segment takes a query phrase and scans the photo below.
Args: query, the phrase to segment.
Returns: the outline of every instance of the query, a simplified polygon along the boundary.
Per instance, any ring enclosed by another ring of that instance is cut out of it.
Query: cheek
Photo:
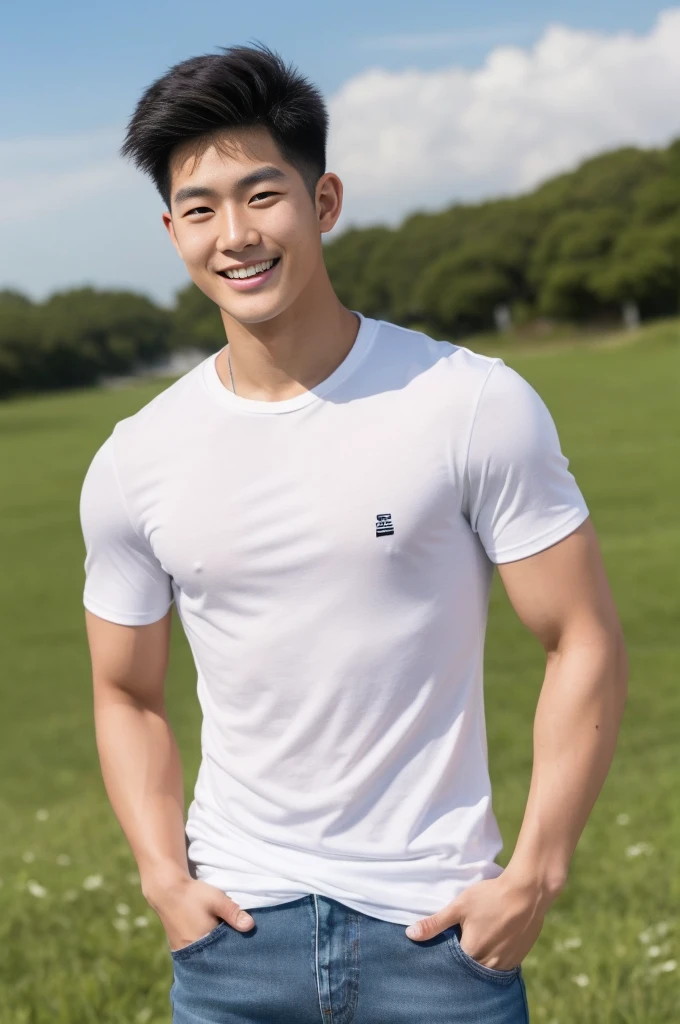
[[[185,236],[178,238],[182,257],[185,263],[189,266],[205,264],[206,259],[214,250],[215,240],[213,235],[209,235],[207,232],[203,233],[196,231],[191,232],[187,232]]]
[[[262,232],[265,239],[271,246],[280,248],[285,252],[295,256],[296,262],[309,263],[314,259],[314,246],[309,243],[315,240],[315,222],[312,216],[302,216],[298,207],[293,207],[286,204],[280,204],[271,210],[271,217],[267,219],[267,223],[262,225]]]

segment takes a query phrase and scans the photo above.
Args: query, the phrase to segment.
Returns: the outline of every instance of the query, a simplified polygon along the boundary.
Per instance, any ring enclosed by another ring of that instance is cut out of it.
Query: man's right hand
[[[205,882],[188,877],[160,887],[155,891],[145,891],[146,900],[158,915],[163,925],[171,950],[178,951],[210,933],[223,920],[238,931],[249,931],[254,925],[254,920],[221,890]],[[240,914],[245,915],[245,920],[239,921]]]

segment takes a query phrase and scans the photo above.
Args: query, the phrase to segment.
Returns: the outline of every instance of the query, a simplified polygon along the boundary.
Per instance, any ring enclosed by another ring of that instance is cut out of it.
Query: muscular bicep
[[[548,652],[571,643],[598,643],[620,637],[620,624],[592,521],[588,518],[571,534],[545,550],[526,558],[498,565],[498,571],[509,598],[520,620],[541,642]]]
[[[163,704],[164,684],[168,665],[171,628],[171,609],[160,619],[152,623],[139,626],[122,625],[102,618],[85,609],[85,621],[91,661],[95,701],[119,695],[131,699],[148,708],[160,708]]]

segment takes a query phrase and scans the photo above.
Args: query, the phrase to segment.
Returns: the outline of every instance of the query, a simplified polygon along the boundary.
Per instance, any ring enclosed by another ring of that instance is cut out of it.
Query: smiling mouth
[[[230,280],[242,280],[260,277],[277,265],[280,260],[280,256],[276,258],[267,260],[251,265],[246,268],[236,268],[232,270],[220,271],[219,275]]]

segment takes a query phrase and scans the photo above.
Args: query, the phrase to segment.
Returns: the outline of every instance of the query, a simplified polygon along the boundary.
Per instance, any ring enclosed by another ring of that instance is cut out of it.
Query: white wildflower
[[[564,949],[574,949],[582,947],[582,941],[580,937],[574,936],[575,937],[568,938],[564,940]]]
[[[655,964],[649,971],[649,974],[653,976],[657,976],[661,973],[667,973],[676,970],[677,966],[677,960],[669,960],[664,962]]]
[[[647,952],[650,957],[658,957],[661,952],[661,947],[657,945],[649,946]]]
[[[103,877],[99,874],[93,874],[85,878],[82,884],[84,889],[89,890],[93,890],[101,887],[103,883]]]
[[[626,856],[630,858],[637,857],[643,854],[649,855],[653,852],[653,848],[650,843],[641,842],[640,843],[634,844],[626,848]]]
[[[68,902],[72,902],[78,898],[78,894],[77,890],[73,889],[67,889],[63,894],[63,899]]]
[[[125,931],[129,929],[129,924],[128,920],[124,917],[119,917],[113,920],[113,924],[116,929],[120,931]]]
[[[585,987],[589,985],[590,980],[588,975],[584,974],[579,974],[573,977],[573,981],[580,987]]]
[[[122,916],[128,915],[130,912],[130,908],[127,904],[120,902],[122,903],[118,903],[116,909],[118,914]]]
[[[26,887],[31,894],[35,897],[41,898],[47,895],[47,889],[41,885],[37,881],[31,880],[27,880]]]
[[[71,863],[71,859],[69,855],[65,854],[59,854],[56,859],[56,863],[60,866],[69,866]]]
[[[652,941],[652,936],[651,929],[646,929],[639,934],[639,940],[644,944],[648,944]]]
[[[35,853],[30,851],[26,851],[22,856],[23,861],[27,863],[31,863],[35,861]]]
[[[148,918],[142,915],[141,915],[134,918],[134,923],[136,927],[143,928],[148,926]]]
[[[39,821],[46,821],[49,817],[49,811],[45,809],[39,809],[36,813],[36,819]]]
[[[626,813],[621,813],[617,816],[616,821],[620,826],[624,826],[630,824],[630,816]]]
[[[146,1024],[150,1020],[152,1015],[152,1011],[150,1007],[143,1007],[137,1014],[135,1019],[138,1024]]]

